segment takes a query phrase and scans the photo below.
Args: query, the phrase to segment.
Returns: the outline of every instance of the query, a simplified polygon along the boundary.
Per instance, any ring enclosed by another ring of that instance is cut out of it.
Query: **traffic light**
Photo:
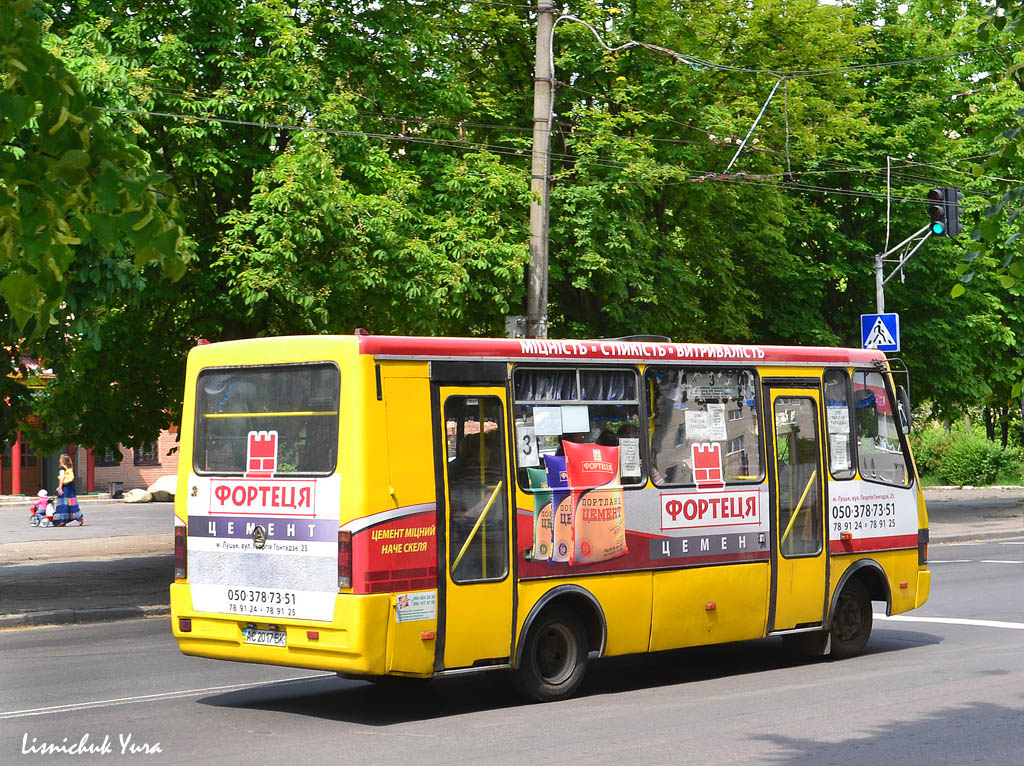
[[[929,213],[932,220],[931,227],[932,233],[939,236],[956,237],[961,233],[960,216],[962,210],[958,202],[964,197],[957,188],[948,187],[931,189],[928,194],[929,206]]]

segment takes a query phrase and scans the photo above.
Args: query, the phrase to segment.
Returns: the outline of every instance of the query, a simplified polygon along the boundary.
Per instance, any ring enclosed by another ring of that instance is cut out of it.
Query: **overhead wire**
[[[227,118],[107,107],[106,111],[180,120],[190,120],[286,131],[301,131],[433,145],[447,148],[486,151],[501,155],[525,157],[528,150],[498,145],[396,134],[378,133],[299,125],[276,124]],[[782,180],[788,173],[758,175],[745,173],[723,174],[678,166],[659,166],[655,169],[668,173],[689,173],[692,177],[676,182],[662,180],[663,185],[677,185],[681,183],[716,182],[756,186],[843,197],[855,197],[882,200],[886,198],[885,193],[846,189]],[[563,153],[551,153],[554,161],[581,163],[620,170],[630,168],[630,163]],[[908,196],[891,196],[896,202],[927,203],[927,198]],[[879,168],[844,168],[831,171],[877,173]],[[813,170],[797,172],[813,174]]]

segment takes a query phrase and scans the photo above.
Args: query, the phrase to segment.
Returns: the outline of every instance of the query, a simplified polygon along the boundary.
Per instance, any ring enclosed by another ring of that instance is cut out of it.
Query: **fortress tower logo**
[[[250,431],[248,435],[246,467],[245,478],[271,478],[276,470],[277,464],[278,432],[274,431]]]

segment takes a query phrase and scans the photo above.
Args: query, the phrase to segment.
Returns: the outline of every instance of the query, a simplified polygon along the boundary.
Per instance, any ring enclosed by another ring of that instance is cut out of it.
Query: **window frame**
[[[860,444],[859,421],[855,426],[858,430],[854,448],[854,454],[857,470],[855,476],[864,481],[896,489],[912,489],[915,483],[914,463],[911,458],[907,435],[903,433],[900,418],[897,410],[898,400],[894,394],[894,386],[890,370],[873,367],[857,367],[850,372],[851,408],[853,404],[853,396],[854,376],[859,373],[879,375],[882,379],[884,389],[889,401],[893,414],[900,450],[904,463],[907,480],[905,484],[896,484],[877,477],[870,477],[861,472]],[[855,422],[857,416],[853,413]]]
[[[828,467],[830,479],[837,481],[848,481],[856,479],[859,469],[858,449],[859,439],[854,432],[856,427],[853,403],[852,374],[844,367],[827,367],[822,374],[822,406],[824,410],[824,430]],[[827,385],[826,376],[830,373],[840,373],[844,378],[846,397],[846,406],[850,427],[848,434],[849,440],[849,455],[851,462],[850,466],[845,474],[836,474],[832,468],[832,450],[831,437],[828,421]]]
[[[447,433],[442,437],[445,441],[443,461],[445,514],[449,517],[445,520],[445,554],[448,576],[455,585],[459,586],[486,583],[491,584],[503,582],[513,575],[514,564],[510,555],[508,543],[515,534],[516,512],[513,494],[507,486],[509,471],[507,430],[508,426],[505,402],[495,393],[470,394],[465,392],[447,394],[440,408],[443,421],[447,424],[448,414],[447,407],[453,398],[470,399],[492,399],[497,403],[501,416],[497,420],[497,454],[502,464],[501,481],[506,483],[506,487],[497,491],[502,494],[505,503],[503,559],[504,571],[500,577],[494,576],[474,578],[463,578],[456,575],[455,564],[457,552],[453,550],[455,536],[452,528],[456,521],[452,503],[453,479],[450,469],[454,458],[448,459]]]
[[[641,475],[625,483],[620,475],[620,486],[625,490],[642,489],[648,485],[649,473],[645,399],[643,395],[644,376],[638,365],[606,363],[588,364],[555,363],[550,365],[538,364],[532,360],[524,364],[514,364],[509,374],[509,418],[511,431],[515,441],[516,408],[520,406],[543,406],[584,405],[609,406],[635,405],[637,410],[640,445]],[[519,400],[516,396],[516,375],[521,370],[526,371],[537,370],[547,372],[575,372],[576,399]],[[584,371],[591,372],[627,372],[633,375],[634,398],[618,400],[592,400],[583,398],[583,388],[580,373]],[[512,466],[518,490],[529,495],[533,494],[528,479],[524,479],[524,468],[518,464],[518,449],[512,448]]]
[[[777,446],[773,445],[771,460],[773,461],[774,486],[769,490],[776,495],[775,508],[776,520],[778,527],[778,552],[783,559],[794,560],[816,558],[822,555],[826,545],[827,526],[825,520],[825,509],[828,505],[827,482],[822,475],[821,464],[820,434],[824,433],[820,423],[815,423],[815,439],[819,441],[818,448],[815,452],[816,460],[814,468],[820,478],[818,479],[819,487],[816,496],[821,505],[814,514],[808,513],[816,532],[817,547],[814,551],[786,552],[782,538],[783,528],[783,521],[778,511],[781,500],[781,490],[778,474],[778,463]],[[775,422],[775,405],[780,400],[804,400],[810,402],[810,412],[812,417],[817,418],[821,417],[812,394],[787,394],[778,395],[773,402],[772,427],[773,438],[777,443],[778,437]],[[789,520],[793,521],[792,508]]]
[[[246,470],[230,471],[214,471],[202,469],[196,463],[199,452],[196,446],[200,444],[200,432],[203,416],[199,409],[199,382],[203,375],[213,372],[226,372],[236,370],[264,370],[300,367],[310,367],[324,365],[333,367],[337,371],[338,379],[338,388],[335,401],[337,409],[335,415],[337,426],[335,434],[335,444],[336,454],[334,463],[329,470],[320,472],[288,472],[288,478],[317,478],[331,476],[339,472],[341,430],[342,384],[341,368],[336,361],[328,359],[315,359],[300,362],[264,363],[212,365],[201,368],[195,376],[195,388],[193,404],[192,453],[192,471],[198,476],[244,477]],[[261,413],[250,413],[255,416]]]
[[[145,442],[141,446],[133,448],[133,465],[143,467],[161,465],[159,451],[159,441]],[[146,449],[147,444],[152,449]]]
[[[115,453],[121,450],[104,449],[98,456],[94,450],[94,466],[98,468],[117,467],[121,465],[124,459],[123,451],[120,460],[115,457]],[[133,459],[134,457],[134,448],[133,450]]]
[[[681,364],[670,364],[658,363],[645,366],[643,378],[644,388],[644,406],[647,411],[644,416],[645,444],[645,461],[649,446],[652,430],[650,426],[653,416],[653,407],[650,407],[650,390],[648,386],[648,375],[655,370],[670,370],[683,371],[687,373],[712,371],[719,372],[747,372],[753,376],[754,406],[757,432],[749,435],[755,436],[759,455],[759,475],[755,478],[740,480],[726,480],[725,486],[754,486],[764,483],[767,475],[766,458],[767,450],[765,439],[761,377],[757,368],[752,366]],[[698,485],[693,481],[683,482],[656,481],[651,473],[651,484],[658,488],[694,488]],[[723,443],[723,473],[726,459],[729,455],[728,448],[731,439],[726,438]],[[726,424],[737,421],[729,419],[727,413]],[[654,469],[654,465],[648,465],[648,469]]]

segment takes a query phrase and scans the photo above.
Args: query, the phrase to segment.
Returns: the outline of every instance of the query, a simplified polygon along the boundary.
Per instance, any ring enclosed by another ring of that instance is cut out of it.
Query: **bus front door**
[[[825,617],[828,575],[826,550],[824,543],[824,482],[822,472],[820,429],[820,397],[818,380],[787,381],[785,387],[769,384],[765,385],[765,397],[771,416],[767,420],[771,476],[772,544],[772,599],[769,631],[783,631],[822,626]]]
[[[508,663],[511,651],[513,608],[513,578],[510,569],[511,550],[508,471],[506,463],[506,391],[499,387],[440,387],[440,440],[439,471],[444,482],[437,508],[443,508],[444,545],[439,547],[439,572],[444,572],[435,670]]]

